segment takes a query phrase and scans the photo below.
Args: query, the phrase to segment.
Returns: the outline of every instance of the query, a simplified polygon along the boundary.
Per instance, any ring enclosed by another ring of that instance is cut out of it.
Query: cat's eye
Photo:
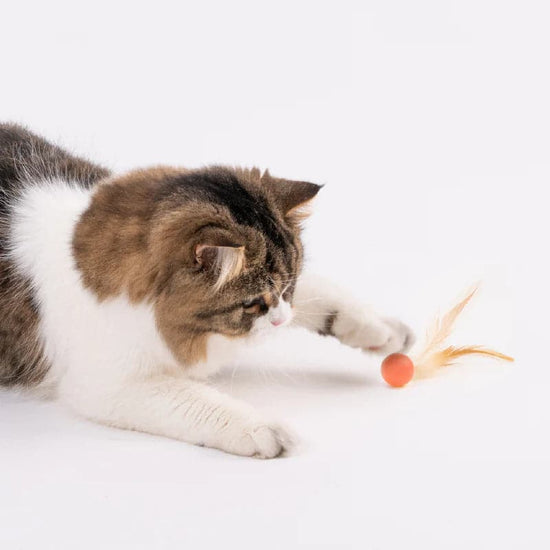
[[[251,314],[257,314],[261,312],[266,306],[265,299],[261,296],[251,300],[243,302],[243,308],[246,313]]]

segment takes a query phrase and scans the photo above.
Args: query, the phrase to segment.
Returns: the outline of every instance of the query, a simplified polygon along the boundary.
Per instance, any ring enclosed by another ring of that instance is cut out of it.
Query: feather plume
[[[452,365],[461,357],[469,355],[479,355],[513,362],[513,358],[493,350],[479,346],[468,346],[460,347],[448,346],[443,348],[444,343],[451,333],[457,318],[478,290],[477,285],[466,293],[465,297],[461,300],[442,317],[437,318],[427,333],[424,348],[413,359],[416,378],[423,378],[430,375],[439,368]]]

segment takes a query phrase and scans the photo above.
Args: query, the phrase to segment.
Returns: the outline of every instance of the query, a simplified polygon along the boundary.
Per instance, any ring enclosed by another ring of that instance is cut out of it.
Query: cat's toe
[[[293,439],[285,429],[280,426],[265,423],[251,426],[243,430],[241,434],[232,442],[230,452],[244,456],[266,459],[277,457],[289,451],[293,444]]]
[[[254,442],[255,448],[255,452],[253,456],[260,458],[274,458],[281,455],[290,449],[292,445],[292,440],[285,430],[279,426],[269,426],[265,425],[255,429],[250,435]]]
[[[386,342],[382,345],[371,347],[368,349],[377,353],[387,355],[393,353],[404,353],[410,349],[415,340],[414,333],[407,325],[396,319],[392,318],[386,318],[384,321],[388,328],[388,336]]]

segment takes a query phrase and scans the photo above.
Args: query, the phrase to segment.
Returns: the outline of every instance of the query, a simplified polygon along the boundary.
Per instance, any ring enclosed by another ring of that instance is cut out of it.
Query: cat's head
[[[215,333],[233,337],[242,337],[253,332],[286,324],[291,320],[294,288],[301,269],[303,252],[300,237],[300,224],[305,215],[305,208],[321,187],[312,183],[275,178],[256,169],[248,170],[215,167],[190,171],[159,169],[140,171],[105,182],[95,193],[90,207],[78,225],[74,242],[75,255],[85,283],[102,298],[126,291],[133,302],[148,301],[154,305],[159,330],[173,351],[183,360],[189,362],[202,358],[208,336]]]

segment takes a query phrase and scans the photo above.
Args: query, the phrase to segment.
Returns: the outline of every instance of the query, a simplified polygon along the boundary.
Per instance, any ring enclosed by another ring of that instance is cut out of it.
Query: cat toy
[[[402,387],[413,379],[424,378],[431,376],[441,368],[455,364],[458,359],[470,355],[479,355],[506,361],[514,361],[513,358],[496,351],[480,346],[445,346],[445,343],[451,332],[456,320],[477,291],[477,285],[466,294],[464,298],[441,317],[436,318],[433,324],[427,332],[424,344],[420,351],[416,353],[410,358],[406,355],[399,353],[391,354],[384,359],[381,366],[381,374],[385,381],[392,387]]]

